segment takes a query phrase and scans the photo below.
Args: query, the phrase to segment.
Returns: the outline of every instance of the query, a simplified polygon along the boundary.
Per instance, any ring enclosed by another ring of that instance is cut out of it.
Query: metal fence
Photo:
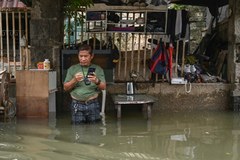
[[[138,77],[137,81],[150,81],[151,75],[147,62],[151,57],[153,53],[155,47],[153,44],[152,39],[166,39],[167,35],[160,35],[148,34],[137,32],[139,33],[125,32],[87,32],[86,25],[86,21],[81,25],[74,20],[74,18],[68,18],[68,16],[65,20],[65,35],[64,39],[65,41],[64,48],[71,49],[80,44],[85,42],[92,45],[94,50],[99,50],[110,49],[108,44],[111,44],[111,49],[117,49],[119,53],[119,58],[114,67],[113,72],[113,76],[114,81],[126,81],[130,80],[131,76],[129,75],[133,72],[139,76]],[[86,14],[83,11],[82,14]],[[71,31],[67,30],[71,28]]]
[[[30,65],[31,62],[29,46],[30,42],[29,41],[29,29],[30,11],[27,9],[15,10],[17,9],[1,9],[0,12],[0,66],[0,70],[4,70],[5,69],[10,73],[12,77],[15,77],[15,74],[16,70],[28,69]]]

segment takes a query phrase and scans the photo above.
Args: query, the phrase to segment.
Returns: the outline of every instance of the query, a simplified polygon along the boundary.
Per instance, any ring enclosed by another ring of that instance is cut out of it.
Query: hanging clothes
[[[178,10],[176,16],[176,20],[175,31],[175,35],[176,37],[180,37],[180,36],[182,32],[182,11],[180,10]]]
[[[167,28],[167,35],[170,35],[171,39],[171,40],[173,43],[176,39],[185,38],[186,34],[187,26],[189,24],[189,20],[188,11],[183,10],[179,10],[169,9],[168,11]]]

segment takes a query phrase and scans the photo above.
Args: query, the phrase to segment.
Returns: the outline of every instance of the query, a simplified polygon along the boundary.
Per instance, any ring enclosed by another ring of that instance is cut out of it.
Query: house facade
[[[240,93],[239,86],[239,71],[238,55],[240,52],[240,37],[239,25],[240,12],[239,14],[240,0],[235,1],[231,0],[229,1],[230,15],[228,21],[228,37],[227,72],[227,79],[229,83],[192,83],[190,88],[186,85],[172,85],[166,82],[158,82],[152,85],[152,82],[146,83],[139,83],[140,88],[138,92],[154,95],[158,100],[153,109],[160,110],[191,110],[198,109],[202,110],[207,109],[213,110],[218,109],[223,110],[230,109],[239,110]],[[62,71],[63,59],[62,52],[64,41],[63,37],[64,33],[64,25],[63,2],[62,0],[50,1],[46,1],[32,0],[31,17],[29,28],[29,40],[31,47],[31,68],[37,67],[36,64],[46,59],[50,59],[52,69],[57,70],[57,76],[58,92],[57,96],[67,96],[62,89],[62,82],[63,76]],[[109,95],[117,92],[120,93],[125,93],[125,81],[127,81],[129,77],[129,73],[135,66],[137,71],[141,71],[144,67],[144,71],[140,73],[147,77],[148,71],[147,66],[141,66],[134,63],[128,67],[126,65],[132,62],[131,57],[124,57],[124,55],[132,55],[127,52],[122,53],[121,63],[126,64],[122,66],[114,68],[112,76],[117,77],[125,77],[118,82],[114,80],[108,84],[107,91]],[[138,52],[133,55],[138,55],[141,57],[149,54],[143,50],[143,53]],[[61,100],[65,101],[65,98],[59,98],[57,105],[58,104],[64,104]],[[106,104],[109,104],[107,108],[111,109],[111,100]],[[62,106],[57,110],[66,110]],[[140,65],[142,61],[142,59],[138,59]],[[136,41],[135,39],[131,39],[131,41]],[[140,39],[144,35],[140,35]],[[120,65],[118,62],[116,65]],[[148,43],[143,43],[144,45]],[[101,57],[99,61],[101,62]]]

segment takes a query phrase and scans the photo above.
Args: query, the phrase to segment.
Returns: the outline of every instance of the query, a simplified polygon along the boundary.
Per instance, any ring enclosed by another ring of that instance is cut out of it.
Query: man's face
[[[92,55],[86,50],[82,50],[84,51],[80,51],[78,55],[79,60],[80,64],[80,65],[85,66],[89,66],[91,63],[92,58],[93,60],[93,55]]]

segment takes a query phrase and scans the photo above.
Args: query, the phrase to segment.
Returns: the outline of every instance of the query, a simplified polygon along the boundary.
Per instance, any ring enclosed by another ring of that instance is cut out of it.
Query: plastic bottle
[[[50,63],[49,59],[45,59],[44,63],[43,61],[44,65],[44,69],[46,70],[49,70],[50,68]]]

